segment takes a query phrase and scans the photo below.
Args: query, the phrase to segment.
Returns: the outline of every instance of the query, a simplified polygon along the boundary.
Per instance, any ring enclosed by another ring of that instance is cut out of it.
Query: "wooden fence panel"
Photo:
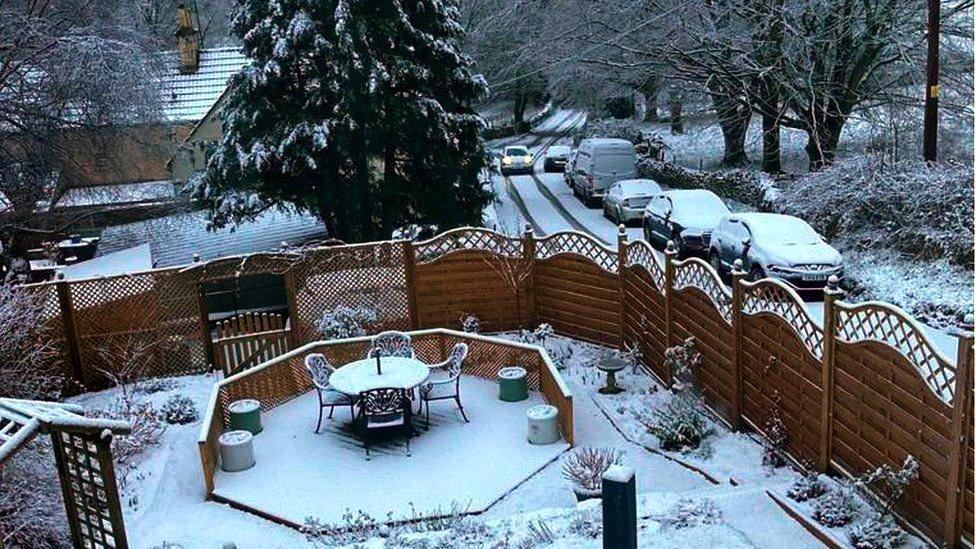
[[[473,314],[479,318],[482,330],[490,332],[518,329],[520,325],[527,327],[526,322],[533,316],[530,308],[532,291],[530,281],[524,280],[517,299],[515,293],[496,269],[504,271],[509,274],[517,274],[520,269],[528,269],[528,266],[519,265],[520,259],[503,257],[482,250],[460,250],[442,256],[430,262],[417,264],[414,271],[418,328],[445,327],[457,327],[462,314]]]
[[[537,312],[540,323],[548,323],[559,333],[583,340],[614,347],[619,344],[620,332],[619,297],[618,278],[615,273],[608,272],[586,257],[572,254],[562,254],[543,260],[536,259],[534,281]]]
[[[696,258],[675,263],[672,285],[672,329],[675,344],[690,337],[695,338],[702,361],[699,371],[695,372],[696,380],[706,401],[714,411],[727,420],[731,421],[736,377],[734,366],[733,334],[731,324],[731,296],[724,288],[714,270],[706,263]]]
[[[628,244],[623,277],[623,298],[626,302],[623,321],[624,325],[623,335],[625,345],[637,345],[642,353],[643,362],[660,380],[669,380],[670,373],[664,370],[664,353],[667,347],[666,306],[664,294],[665,276],[663,267],[656,258],[650,246],[644,240]]]
[[[945,522],[950,440],[951,408],[937,396],[917,373],[913,364],[894,348],[875,341],[847,342],[837,339],[834,375],[832,461],[850,474],[862,474],[885,464],[898,469],[908,455],[916,456],[920,465],[920,478],[911,484],[899,506],[899,511],[934,539],[942,539]]]
[[[213,342],[216,366],[228,376],[281,355],[288,351],[288,331],[282,314],[254,313],[245,313],[217,323],[216,330],[216,337]]]
[[[820,364],[805,347],[787,321],[772,313],[761,313],[756,315],[743,315],[742,411],[744,418],[757,430],[762,433],[777,394],[782,419],[786,427],[788,438],[787,451],[797,460],[815,463],[819,454],[821,429],[820,412],[822,393],[820,385]]]
[[[969,435],[964,457],[966,461],[966,465],[962,479],[963,483],[961,510],[962,518],[962,527],[963,537],[972,544],[973,540],[974,524],[974,514],[976,514],[976,508],[974,508],[974,480],[976,480],[976,475],[974,475],[974,458],[976,458],[976,446],[974,446],[974,415],[970,409],[968,416],[968,422],[965,428]]]

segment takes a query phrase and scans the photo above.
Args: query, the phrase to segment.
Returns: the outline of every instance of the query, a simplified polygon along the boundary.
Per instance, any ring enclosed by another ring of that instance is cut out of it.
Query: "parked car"
[[[574,191],[588,206],[594,207],[600,203],[610,186],[617,181],[634,178],[636,174],[636,153],[632,143],[623,139],[601,138],[589,138],[581,142],[574,161],[570,181]]]
[[[690,190],[671,190],[652,197],[646,207],[643,217],[643,228],[644,238],[650,243],[664,246],[669,239],[674,242],[681,255],[696,252],[708,252],[712,233],[722,218],[732,213],[719,196],[709,190],[700,189]]]
[[[503,176],[520,173],[525,174],[533,174],[534,158],[525,146],[508,146],[504,148],[500,161],[500,171]]]
[[[797,289],[819,289],[824,287],[829,276],[834,275],[842,279],[844,272],[843,260],[840,253],[832,247],[806,222],[793,216],[767,213],[743,213],[726,216],[712,234],[709,256],[712,264],[720,273],[730,270],[736,259],[741,259],[745,270],[752,280],[770,277],[778,279]]]
[[[645,208],[652,197],[661,193],[662,189],[656,182],[650,179],[630,179],[619,181],[612,184],[604,198],[603,212],[605,216],[618,224],[642,219]]]
[[[571,154],[571,147],[562,145],[552,145],[547,150],[545,154],[544,167],[544,172],[562,171],[564,170]]]

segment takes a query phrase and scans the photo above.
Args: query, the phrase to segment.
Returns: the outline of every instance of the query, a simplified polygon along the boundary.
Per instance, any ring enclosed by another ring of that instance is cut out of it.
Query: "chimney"
[[[180,72],[183,74],[191,74],[197,71],[199,64],[199,33],[194,24],[194,14],[192,10],[184,4],[180,4],[177,9],[177,28],[176,32],[177,42],[177,47],[180,63]]]

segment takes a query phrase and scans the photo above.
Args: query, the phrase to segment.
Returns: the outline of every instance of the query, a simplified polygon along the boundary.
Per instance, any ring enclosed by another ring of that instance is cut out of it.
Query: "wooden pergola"
[[[128,547],[111,451],[112,436],[128,434],[131,430],[129,422],[109,419],[86,417],[84,408],[74,404],[4,398],[0,398],[0,467],[39,434],[50,434],[55,456],[65,508],[74,546],[88,548],[110,548],[123,549]]]

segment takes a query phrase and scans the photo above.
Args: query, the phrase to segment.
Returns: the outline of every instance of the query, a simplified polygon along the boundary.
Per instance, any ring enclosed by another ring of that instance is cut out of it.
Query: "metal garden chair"
[[[412,341],[410,335],[399,331],[386,331],[374,336],[371,342],[371,346],[367,354],[367,358],[373,358],[377,356],[386,357],[396,357],[415,358],[415,354],[412,345]]]
[[[385,429],[399,429],[406,431],[406,445],[407,455],[410,456],[410,439],[413,433],[413,429],[410,421],[411,411],[411,406],[405,390],[400,388],[379,388],[362,392],[359,397],[361,425],[364,431],[364,444],[367,460],[370,460],[370,448],[373,433],[378,430]]]
[[[464,361],[468,353],[468,346],[464,343],[458,343],[452,349],[446,361],[431,366],[432,372],[441,372],[439,376],[420,386],[421,410],[426,403],[425,428],[429,429],[430,405],[431,401],[453,399],[456,403],[465,422],[469,422],[460,399],[460,379]]]
[[[319,434],[324,408],[329,407],[330,411],[328,416],[331,420],[336,406],[349,406],[351,418],[355,420],[355,406],[357,398],[340,392],[332,388],[329,384],[329,379],[335,369],[321,353],[311,353],[304,358],[305,366],[309,373],[317,392],[319,403],[319,413],[315,432]]]

